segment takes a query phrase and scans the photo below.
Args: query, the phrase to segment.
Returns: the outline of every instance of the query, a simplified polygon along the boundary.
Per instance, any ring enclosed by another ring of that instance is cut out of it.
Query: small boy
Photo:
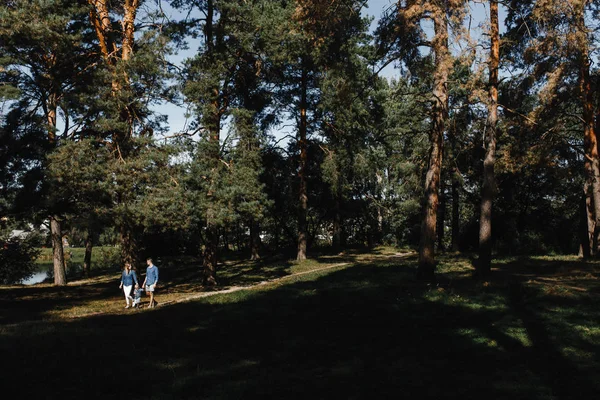
[[[141,297],[144,291],[142,288],[140,288],[138,284],[135,285],[134,294],[133,307],[138,307],[141,301]]]

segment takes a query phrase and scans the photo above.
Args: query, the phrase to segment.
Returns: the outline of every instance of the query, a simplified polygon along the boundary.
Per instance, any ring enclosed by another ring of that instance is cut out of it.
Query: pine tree
[[[32,113],[40,113],[44,116],[48,142],[53,149],[59,145],[57,134],[57,120],[60,107],[65,114],[64,103],[66,98],[83,79],[90,56],[89,50],[82,39],[85,35],[81,22],[85,15],[85,10],[79,3],[58,0],[37,2],[17,1],[3,5],[0,9],[0,40],[5,58],[4,69],[12,72],[12,78],[19,90],[20,98],[29,100],[19,103],[19,107],[26,105],[31,108]],[[66,285],[65,264],[62,242],[63,201],[55,196],[56,188],[49,188],[47,200],[47,211],[50,222],[53,247],[54,274],[55,284]]]
[[[158,163],[164,167],[164,157],[168,157],[170,150],[161,148],[153,141],[153,133],[162,129],[160,117],[149,110],[149,105],[160,101],[167,91],[165,84],[170,72],[165,56],[168,50],[168,39],[160,33],[163,26],[159,23],[150,23],[135,31],[141,21],[153,21],[152,11],[142,10],[140,0],[129,0],[110,2],[103,0],[90,0],[89,25],[95,31],[95,45],[102,58],[100,72],[96,77],[96,90],[86,94],[84,102],[86,106],[81,112],[81,123],[84,127],[83,134],[97,138],[106,146],[112,157],[108,164],[112,184],[111,195],[113,200],[112,219],[118,228],[122,262],[136,263],[140,255],[139,240],[146,220],[158,219],[154,213],[160,211],[140,207],[155,186],[160,187],[166,183],[152,179],[163,179],[171,183],[169,167],[164,174],[154,173]]]
[[[559,114],[563,115],[572,99],[563,93],[577,91],[580,99],[579,111],[585,155],[584,170],[585,177],[584,190],[587,213],[587,241],[581,246],[592,254],[596,254],[598,249],[600,202],[600,165],[597,134],[594,120],[598,107],[595,103],[590,60],[590,47],[594,39],[594,32],[590,25],[589,15],[597,5],[595,1],[585,1],[553,2],[521,2],[515,3],[522,9],[517,13],[514,8],[510,9],[507,18],[509,30],[507,36],[513,62],[531,72],[530,78],[542,88],[538,92],[538,104],[528,117],[532,123],[539,124],[548,114],[557,117],[556,113],[549,113],[549,109],[560,110]]]
[[[428,168],[425,176],[424,193],[424,206],[419,253],[419,266],[417,274],[420,279],[433,281],[435,266],[435,248],[439,194],[444,138],[448,116],[448,79],[453,62],[448,43],[450,24],[457,28],[462,22],[465,4],[461,1],[450,2],[430,1],[410,1],[408,2],[399,2],[389,15],[383,19],[379,31],[379,39],[382,48],[390,59],[400,59],[416,72],[418,68],[418,61],[422,59],[418,51],[418,46],[430,46],[433,63],[431,97],[431,128],[429,137],[430,145]],[[433,35],[430,41],[424,39],[425,35],[420,22],[426,19],[433,21]]]
[[[262,41],[261,11],[270,5],[269,1],[243,2],[207,0],[186,4],[179,2],[173,3],[179,7],[188,6],[195,10],[200,10],[206,17],[197,26],[202,41],[196,55],[186,61],[184,81],[184,96],[194,106],[195,124],[201,139],[194,152],[191,176],[187,184],[195,193],[192,208],[197,215],[196,222],[202,226],[203,252],[203,280],[205,285],[216,285],[219,241],[225,227],[243,221],[251,226],[251,237],[256,241],[257,230],[256,223],[261,219],[264,199],[258,179],[260,167],[257,157],[260,143],[258,129],[268,102],[268,95],[260,80],[269,68],[264,65],[265,52]],[[223,138],[223,125],[231,117],[231,128],[228,136]]]

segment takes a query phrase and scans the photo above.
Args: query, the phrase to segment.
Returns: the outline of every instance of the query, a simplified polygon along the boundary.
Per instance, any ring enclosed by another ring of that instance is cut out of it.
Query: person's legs
[[[154,295],[155,285],[147,285],[146,290],[150,297],[148,308],[154,307],[155,303],[154,299]]]
[[[133,301],[130,294],[131,294],[132,285],[128,285],[130,286],[123,286],[123,289],[126,301],[126,308],[129,308],[130,304],[130,299]]]
[[[154,306],[154,292],[152,291],[151,290],[150,295],[149,308]]]

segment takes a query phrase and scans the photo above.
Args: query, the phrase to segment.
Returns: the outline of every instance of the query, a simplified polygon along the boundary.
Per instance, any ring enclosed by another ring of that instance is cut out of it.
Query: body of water
[[[47,277],[47,271],[43,270],[45,271],[39,271],[35,272],[32,276],[25,280],[21,281],[21,284],[28,285],[30,285],[43,282]]]

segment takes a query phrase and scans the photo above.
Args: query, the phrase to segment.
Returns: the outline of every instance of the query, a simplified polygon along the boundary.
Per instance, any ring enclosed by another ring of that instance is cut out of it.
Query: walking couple
[[[148,258],[146,262],[148,266],[146,270],[146,277],[140,289],[137,276],[130,263],[126,263],[122,273],[119,289],[123,289],[126,301],[125,309],[132,307],[138,307],[140,303],[142,292],[145,290],[150,296],[148,308],[154,307],[157,303],[154,298],[154,292],[158,282],[158,268],[153,263],[151,258]],[[131,296],[133,285],[135,282],[135,290],[134,292],[135,298]]]

